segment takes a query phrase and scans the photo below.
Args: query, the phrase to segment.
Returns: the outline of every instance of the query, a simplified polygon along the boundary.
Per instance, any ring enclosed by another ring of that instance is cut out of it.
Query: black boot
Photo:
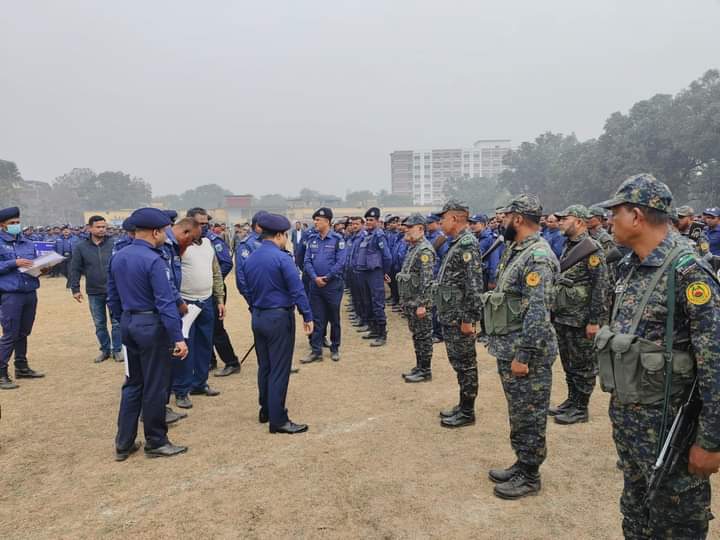
[[[548,408],[548,416],[556,416],[564,412],[568,409],[571,408],[574,402],[574,392],[571,386],[568,389],[568,395],[567,399],[557,406]]]
[[[378,332],[375,323],[370,323],[368,324],[369,332],[361,337],[366,340],[370,339],[375,340],[378,336]]]
[[[472,425],[475,423],[474,403],[474,398],[463,396],[461,400],[459,411],[454,415],[450,417],[445,417],[441,419],[441,425],[444,427],[453,428],[457,428]]]
[[[539,467],[518,463],[518,469],[515,473],[508,481],[496,485],[494,489],[494,494],[499,498],[511,500],[517,499],[531,495],[537,495],[541,488],[541,481],[539,471]]]
[[[503,483],[509,481],[515,474],[519,469],[518,461],[510,467],[505,469],[491,469],[488,473],[489,478],[492,482],[497,483]]]
[[[15,384],[9,376],[7,367],[3,368],[0,368],[0,389],[7,390],[11,389],[15,389],[19,387],[17,384]]]
[[[30,368],[28,364],[17,365],[16,363],[15,368],[15,374],[17,379],[24,378],[43,378],[45,375]]]
[[[417,365],[413,367],[409,372],[403,373],[401,375],[403,379],[408,378],[406,377],[416,374],[419,370],[420,372],[420,367]]]
[[[578,423],[586,423],[589,419],[588,410],[589,396],[578,393],[576,393],[574,403],[560,414],[555,417],[555,423],[562,425],[570,425]]]
[[[405,383],[413,383],[428,382],[432,380],[432,372],[428,369],[421,369],[414,374],[408,375],[410,376],[405,377]]]
[[[387,329],[378,327],[378,331],[375,340],[370,343],[370,347],[380,347],[386,345],[387,335]]]
[[[440,418],[449,418],[456,415],[460,411],[461,407],[462,399],[462,393],[461,391],[459,399],[458,404],[449,409],[441,410],[439,414]]]

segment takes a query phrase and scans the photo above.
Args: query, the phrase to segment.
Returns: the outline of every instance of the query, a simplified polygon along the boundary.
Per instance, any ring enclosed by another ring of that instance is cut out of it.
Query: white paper
[[[125,376],[128,377],[130,376],[129,369],[129,363],[127,349],[125,345],[123,344],[122,346],[122,350],[124,361]]]
[[[39,277],[42,269],[52,267],[65,260],[65,257],[55,252],[49,252],[41,256],[40,256],[33,260],[33,266],[26,268],[19,268],[19,272],[27,273],[34,277]]]
[[[189,332],[192,325],[198,316],[202,312],[201,308],[194,304],[188,304],[188,311],[182,318],[182,333],[184,338],[187,339],[189,338]]]

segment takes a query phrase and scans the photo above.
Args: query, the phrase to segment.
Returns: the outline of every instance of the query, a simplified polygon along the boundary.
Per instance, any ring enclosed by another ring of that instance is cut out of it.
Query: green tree
[[[376,195],[372,191],[366,190],[362,190],[358,191],[349,191],[345,197],[346,204],[350,207],[363,207],[368,206],[370,202],[376,202]]]
[[[187,190],[181,194],[180,201],[182,208],[202,207],[205,208],[219,208],[223,206],[224,202],[224,197],[228,195],[232,195],[232,192],[217,184],[212,183],[203,185],[193,189]]]
[[[14,162],[4,160],[0,160],[0,198],[5,206],[13,205],[18,203],[18,186],[23,181],[17,166]]]
[[[383,207],[391,207],[395,206],[399,207],[406,206],[413,206],[413,200],[412,195],[393,194],[385,190],[381,190],[376,196],[378,204]]]
[[[499,182],[495,179],[480,177],[465,177],[449,178],[445,188],[445,194],[448,199],[452,198],[461,200],[469,205],[472,213],[482,212],[488,214],[494,213],[494,209],[507,201],[510,195],[508,191],[502,187]]]

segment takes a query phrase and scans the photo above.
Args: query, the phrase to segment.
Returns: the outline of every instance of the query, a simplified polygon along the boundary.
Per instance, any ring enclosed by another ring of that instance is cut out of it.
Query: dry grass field
[[[488,468],[509,465],[514,459],[508,440],[507,410],[493,360],[479,344],[480,391],[475,426],[458,430],[440,428],[437,411],[455,402],[458,390],[442,344],[435,347],[433,382],[416,385],[405,384],[399,374],[413,364],[411,342],[404,320],[390,313],[389,345],[373,350],[346,324],[340,363],[329,361],[302,367],[291,379],[288,401],[291,419],[310,424],[310,432],[297,436],[271,435],[257,421],[256,362],[252,353],[239,375],[209,381],[223,392],[215,398],[194,395],[189,417],[169,429],[171,441],[191,447],[187,454],[170,459],[146,459],[141,452],[122,463],[115,463],[113,443],[124,366],[110,361],[92,364],[97,348],[87,304],[75,304],[61,279],[43,279],[37,320],[29,346],[31,366],[46,373],[46,379],[23,381],[19,390],[0,392],[2,415],[0,422],[0,535],[5,538],[381,538],[615,539],[621,537],[618,501],[621,485],[607,414],[608,397],[599,392],[593,397],[590,423],[568,428],[549,423],[549,457],[543,468],[542,495],[511,503],[493,497]],[[247,308],[232,286],[227,326],[239,355],[252,344]],[[565,385],[558,361],[555,371],[553,403],[565,398]],[[308,351],[306,339],[298,334],[296,361]],[[711,536],[719,538],[718,524],[711,524]]]

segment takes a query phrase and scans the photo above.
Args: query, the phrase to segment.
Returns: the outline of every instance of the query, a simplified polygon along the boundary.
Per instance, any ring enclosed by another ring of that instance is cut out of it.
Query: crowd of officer
[[[54,239],[55,249],[66,258],[68,283],[74,298],[81,302],[80,275],[85,276],[86,292],[100,348],[96,363],[111,357],[127,363],[116,436],[116,458],[123,461],[140,448],[136,441],[139,417],[143,417],[146,456],[173,456],[188,450],[167,440],[167,424],[186,417],[167,406],[173,392],[179,407],[193,407],[187,394],[217,396],[206,380],[216,352],[226,366],[214,374],[225,377],[241,370],[225,327],[226,277],[234,268],[236,286],[248,304],[258,363],[259,419],[273,433],[302,433],[309,427],[289,420],[286,399],[295,343],[295,309],[302,315],[310,351],[301,363],[321,362],[326,347],[333,361],[341,360],[341,304],[345,295],[350,324],[374,348],[384,347],[388,338],[387,308],[406,319],[415,352],[415,366],[402,375],[406,383],[431,382],[433,344],[443,342],[458,382],[458,404],[439,413],[442,427],[457,428],[474,424],[478,386],[476,342],[481,340],[495,357],[509,412],[510,442],[517,459],[511,466],[488,471],[498,498],[515,499],[541,491],[540,467],[547,457],[546,428],[548,415],[563,426],[588,421],[588,405],[599,374],[602,390],[612,393],[610,414],[625,484],[621,505],[625,536],[640,538],[684,534],[702,538],[710,518],[708,477],[720,466],[720,289],[714,264],[720,256],[720,208],[707,208],[697,220],[691,207],[674,205],[668,187],[646,173],[628,179],[610,201],[590,207],[576,204],[548,215],[535,195],[520,195],[490,216],[472,212],[462,201],[450,200],[439,212],[428,215],[382,216],[379,208],[337,219],[326,206],[314,212],[312,226],[292,225],[284,216],[260,211],[230,239],[223,226],[211,227],[207,211],[196,207],[178,221],[176,212],[142,208],[130,215],[117,238],[101,217],[95,215],[83,229],[22,230],[18,208],[0,210],[0,304],[3,335],[0,339],[0,389],[17,388],[7,369],[14,352],[16,378],[43,377],[28,366],[27,345],[37,306],[38,278],[25,271],[37,256],[36,243]],[[695,381],[703,403],[696,442],[649,509],[644,503],[648,477],[666,426]],[[559,354],[567,381],[568,399],[551,408],[552,363]],[[183,334],[182,319],[191,304],[207,314]],[[670,394],[661,392],[665,378],[669,381]]]

